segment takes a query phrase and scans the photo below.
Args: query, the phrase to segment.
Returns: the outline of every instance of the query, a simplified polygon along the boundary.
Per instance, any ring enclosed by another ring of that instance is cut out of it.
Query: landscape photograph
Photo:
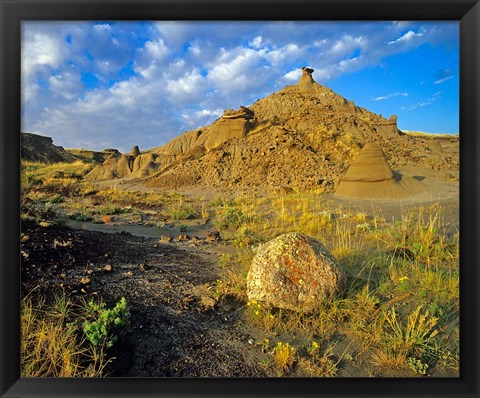
[[[460,378],[460,223],[459,22],[447,21],[26,21],[21,22],[21,163],[20,167],[21,255],[20,355],[21,377],[276,378]]]

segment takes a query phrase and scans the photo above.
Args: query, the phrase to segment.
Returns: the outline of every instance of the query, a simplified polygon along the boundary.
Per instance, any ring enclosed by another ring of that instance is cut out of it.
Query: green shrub
[[[95,303],[91,300],[88,304],[91,314],[92,319],[85,322],[84,328],[84,332],[89,341],[96,346],[105,344],[107,347],[111,347],[117,340],[119,336],[129,325],[130,315],[126,300],[123,296],[113,309],[107,309],[105,303]]]

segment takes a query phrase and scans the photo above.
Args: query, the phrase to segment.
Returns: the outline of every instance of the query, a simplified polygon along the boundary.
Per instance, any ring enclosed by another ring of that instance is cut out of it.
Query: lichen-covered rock
[[[306,235],[295,233],[286,233],[260,246],[252,262],[247,278],[247,293],[249,300],[254,300],[265,303],[274,307],[288,309],[303,312],[311,312],[320,306],[324,300],[337,292],[342,287],[344,280],[344,273],[331,253],[318,241]]]

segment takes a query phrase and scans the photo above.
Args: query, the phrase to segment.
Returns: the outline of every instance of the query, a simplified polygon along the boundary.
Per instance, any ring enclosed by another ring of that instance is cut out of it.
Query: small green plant
[[[92,301],[88,302],[88,306],[91,314],[92,319],[88,319],[85,323],[84,328],[84,332],[89,341],[96,346],[105,344],[107,347],[111,347],[117,340],[119,336],[129,324],[130,314],[126,300],[123,296],[113,309],[107,309],[105,303],[96,303]]]
[[[57,194],[52,198],[51,202],[52,204],[56,204],[64,202],[65,199],[64,198],[61,194]]]
[[[83,208],[81,212],[82,213],[77,213],[74,217],[76,220],[81,221],[92,221],[93,219],[88,213],[87,209],[85,208]]]
[[[179,227],[180,231],[182,232],[186,232],[187,230],[187,225],[183,224],[182,223]]]
[[[434,338],[438,333],[438,329],[436,329],[438,318],[430,316],[428,311],[421,313],[422,306],[420,305],[409,315],[405,326],[398,318],[394,307],[385,315],[385,320],[388,325],[388,329],[390,329],[388,338],[393,346],[408,353],[416,353],[427,348],[434,342]]]
[[[251,221],[251,217],[249,217],[243,213],[240,209],[238,209],[231,207],[227,207],[224,211],[224,213],[220,215],[218,221],[214,222],[219,229],[226,229],[230,227],[237,229],[243,224],[247,223]]]
[[[306,350],[309,356],[316,356],[319,351],[319,344],[315,341],[312,342],[312,343],[306,346]]]
[[[276,318],[269,308],[263,306],[255,300],[247,301],[247,305],[251,311],[251,316],[254,322],[258,324],[268,331],[272,330],[276,320]]]
[[[171,211],[170,215],[173,220],[186,220],[195,218],[198,214],[193,208],[189,206],[184,205],[172,211]]]
[[[416,373],[422,375],[426,375],[429,366],[425,363],[422,363],[422,361],[413,357],[410,357],[407,359],[407,363],[410,369],[412,369]]]

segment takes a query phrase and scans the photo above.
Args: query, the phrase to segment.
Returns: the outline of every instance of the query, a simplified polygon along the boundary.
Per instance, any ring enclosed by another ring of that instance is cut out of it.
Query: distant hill
[[[30,133],[21,132],[21,156],[23,160],[35,161],[45,163],[68,162],[73,162],[78,160],[74,155],[67,153],[63,147],[54,145],[52,138]]]

